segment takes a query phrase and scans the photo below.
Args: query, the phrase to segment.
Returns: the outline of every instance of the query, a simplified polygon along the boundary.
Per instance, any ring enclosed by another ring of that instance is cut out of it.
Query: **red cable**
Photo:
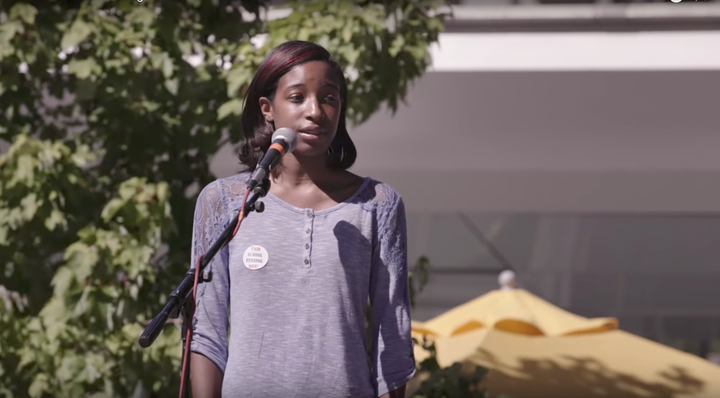
[[[250,193],[250,189],[248,189],[245,194],[243,199],[241,208],[240,212],[238,216],[238,222],[234,231],[228,242],[234,237],[239,229],[243,219],[244,219],[244,211],[246,202],[248,197]]]
[[[183,398],[183,393],[186,382],[185,377],[190,355],[190,346],[192,338],[192,320],[194,316],[194,307],[196,302],[197,290],[199,279],[199,272],[195,272],[192,299],[193,297],[193,305],[190,311],[190,325],[186,332],[186,340],[184,354],[182,364],[182,369],[179,398]],[[247,199],[251,190],[248,189],[243,198],[241,209],[238,216],[238,222],[231,236],[225,243],[223,247],[229,243],[236,234],[244,218],[244,211]],[[205,254],[202,254],[198,259],[195,269],[199,271],[200,263]]]
[[[194,314],[194,308],[199,278],[199,272],[195,272],[194,278],[193,293],[193,305],[190,312],[190,325],[186,332],[186,343],[182,365],[181,381],[180,386],[179,398],[183,398],[183,393],[185,386],[186,381],[185,376],[190,354],[190,345],[192,337],[192,321]],[[204,254],[199,257],[195,269],[199,270],[200,262],[204,256]]]

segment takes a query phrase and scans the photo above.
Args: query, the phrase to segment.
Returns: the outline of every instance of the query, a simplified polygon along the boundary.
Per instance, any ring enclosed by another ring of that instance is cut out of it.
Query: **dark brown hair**
[[[354,163],[357,156],[356,148],[349,135],[346,126],[347,85],[342,69],[325,48],[314,43],[303,41],[289,41],[278,46],[269,53],[258,68],[248,88],[245,98],[244,107],[241,118],[241,126],[244,137],[239,149],[239,160],[246,167],[246,171],[254,171],[258,163],[271,144],[271,138],[275,128],[273,123],[267,121],[261,111],[259,101],[260,97],[265,97],[272,101],[274,97],[280,78],[296,66],[312,61],[321,61],[328,64],[340,87],[341,105],[341,110],[338,129],[328,152],[328,167],[336,169],[349,169]]]

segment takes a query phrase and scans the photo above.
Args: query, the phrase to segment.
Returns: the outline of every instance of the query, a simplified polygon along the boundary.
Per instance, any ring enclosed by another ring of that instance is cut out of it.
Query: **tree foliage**
[[[349,83],[349,118],[359,124],[384,104],[394,111],[409,86],[429,66],[428,45],[437,40],[442,16],[433,14],[441,0],[415,0],[340,2],[327,0],[288,2],[292,14],[268,22],[259,17],[267,12],[263,1],[193,0],[108,0],[21,2],[3,0],[0,7],[0,138],[12,145],[0,160],[0,397],[129,397],[140,384],[160,397],[177,393],[180,343],[178,329],[170,324],[150,349],[140,349],[136,340],[148,320],[159,311],[166,297],[187,269],[194,199],[200,188],[215,178],[209,169],[209,160],[225,142],[238,142],[242,136],[239,123],[243,94],[258,64],[270,48],[288,39],[313,40],[327,47],[344,67]]]
[[[418,364],[416,379],[420,382],[416,389],[408,393],[413,398],[491,398],[486,379],[491,370],[467,360],[456,362],[442,369],[437,360],[437,354],[435,342],[429,339],[418,340],[413,341],[430,355]],[[493,398],[514,398],[506,394],[492,395]]]
[[[414,344],[418,345],[429,353],[428,357],[418,364],[417,377],[421,382],[417,390],[411,392],[412,398],[490,398],[485,384],[485,378],[488,373],[488,369],[474,364],[468,361],[458,362],[442,369],[437,362],[435,343],[427,340],[419,341],[415,340]],[[504,394],[495,398],[513,398]]]

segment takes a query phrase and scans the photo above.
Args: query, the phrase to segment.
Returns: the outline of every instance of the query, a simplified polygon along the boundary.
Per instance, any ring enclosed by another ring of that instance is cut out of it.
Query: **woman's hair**
[[[329,150],[328,167],[336,169],[348,169],[354,164],[357,155],[356,148],[349,135],[346,126],[346,120],[347,86],[342,69],[325,48],[313,43],[302,41],[290,41],[282,44],[272,50],[260,64],[248,88],[245,98],[244,107],[241,118],[241,126],[244,137],[239,150],[239,160],[246,167],[246,171],[254,171],[259,161],[268,149],[275,129],[273,123],[267,121],[261,111],[259,101],[260,97],[265,97],[272,101],[275,95],[280,78],[294,67],[312,61],[322,61],[329,65],[332,73],[340,86],[341,106],[341,112],[337,131]]]

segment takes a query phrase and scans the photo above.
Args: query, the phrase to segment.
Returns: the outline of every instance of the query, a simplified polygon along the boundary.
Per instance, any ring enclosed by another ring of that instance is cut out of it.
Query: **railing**
[[[444,7],[439,11],[444,13],[452,10],[453,17],[446,22],[446,32],[521,31],[598,31],[629,30],[633,31],[646,30],[720,30],[720,0],[683,0],[679,3],[674,3],[669,0],[450,0],[451,7]],[[290,12],[283,0],[271,0],[269,9],[262,14],[262,18],[268,20],[286,17]]]
[[[459,5],[481,5],[492,6],[515,5],[559,5],[580,4],[589,5],[612,4],[641,4],[645,5],[650,4],[675,3],[670,0],[452,0],[450,4]],[[677,4],[691,4],[720,2],[720,0],[680,0]]]
[[[669,0],[486,0],[454,0],[452,7],[454,17],[447,25],[447,31],[547,31],[566,30],[571,31],[626,30],[720,30],[720,0],[683,0],[679,3],[674,3]]]

